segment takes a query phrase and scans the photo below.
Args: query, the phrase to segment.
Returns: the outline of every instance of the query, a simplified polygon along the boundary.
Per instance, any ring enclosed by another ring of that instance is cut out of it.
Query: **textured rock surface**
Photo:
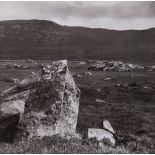
[[[114,130],[111,125],[109,121],[108,120],[104,120],[103,123],[103,128],[114,134],[115,133]]]
[[[42,72],[35,75],[34,74],[20,82],[17,86],[13,87],[6,91],[5,90],[1,95],[0,123],[1,119],[17,115],[19,116],[16,122],[16,126],[20,122],[18,126],[22,129],[27,132],[28,138],[35,137],[51,136],[55,134],[59,134],[60,136],[64,136],[67,134],[71,134],[75,135],[76,131],[76,127],[78,114],[80,93],[79,89],[76,86],[71,74],[68,69],[66,60],[62,60],[51,63],[53,65],[47,65],[43,66]],[[5,129],[5,125],[1,128]],[[9,109],[8,113],[5,111]]]
[[[144,66],[137,65],[126,63],[121,62],[123,61],[96,61],[92,63],[88,68],[88,70],[93,70],[108,71],[115,71],[124,72],[139,71],[144,71],[145,67],[144,69]]]
[[[1,96],[0,102],[1,100],[0,107],[0,141],[11,141],[13,140],[16,127],[18,125],[22,118],[24,112],[25,102],[28,97],[29,92],[28,90],[20,93],[14,94],[14,92],[18,90],[16,89],[18,88],[14,87],[2,93]]]
[[[115,139],[112,133],[109,132],[103,129],[89,128],[88,131],[88,138],[91,139],[91,138],[95,138],[99,141],[101,141],[105,139],[107,139],[112,143],[110,144],[115,145],[116,140]]]
[[[107,120],[103,120],[103,129],[91,128],[88,129],[88,137],[89,139],[94,138],[98,139],[97,140],[102,142],[102,140],[107,139],[108,139],[110,143],[114,146],[116,142],[114,135],[115,131],[114,133],[114,130],[111,125],[109,121]]]

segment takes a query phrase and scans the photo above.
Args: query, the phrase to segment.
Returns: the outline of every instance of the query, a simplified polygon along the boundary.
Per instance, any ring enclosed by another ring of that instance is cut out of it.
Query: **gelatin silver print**
[[[93,154],[148,154],[155,153],[155,1],[0,1],[0,154],[7,154]]]

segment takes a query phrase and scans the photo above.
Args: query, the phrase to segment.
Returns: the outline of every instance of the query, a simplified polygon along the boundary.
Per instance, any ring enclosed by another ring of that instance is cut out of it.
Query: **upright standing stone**
[[[69,134],[74,135],[76,132],[76,128],[78,113],[79,105],[80,91],[77,87],[68,68],[66,60],[61,60],[52,63],[52,65],[45,65],[43,66],[41,74],[37,74],[36,76],[32,75],[22,81],[16,86],[4,92],[2,96],[9,101],[10,94],[13,96],[10,103],[18,101],[13,98],[19,94],[25,95],[27,97],[20,98],[16,97],[17,100],[23,102],[24,108],[24,115],[19,111],[18,113],[20,117],[18,121],[22,120],[18,126],[27,132],[29,138],[36,137],[52,136],[53,135],[58,134],[63,137],[65,134]],[[5,103],[3,105],[5,108]],[[1,116],[0,119],[1,122]]]

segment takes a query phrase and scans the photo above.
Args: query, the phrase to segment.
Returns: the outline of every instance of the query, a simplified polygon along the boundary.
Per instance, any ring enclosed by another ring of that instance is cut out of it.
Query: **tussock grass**
[[[79,154],[83,153],[84,154],[89,153],[89,154],[93,153],[97,154],[110,153],[116,154],[114,153],[125,153],[123,154],[130,153],[153,153],[155,152],[155,148],[152,144],[150,139],[149,138],[144,136],[142,137],[138,137],[132,136],[133,140],[129,141],[126,147],[122,144],[120,144],[114,147],[109,144],[105,141],[101,143],[98,142],[94,139],[85,139],[81,140],[77,139],[73,139],[67,140],[60,137],[56,135],[56,136],[49,137],[45,137],[42,139],[35,139],[27,140],[17,141],[12,144],[4,143],[0,143],[0,153],[4,153],[11,154],[9,153],[15,154],[13,153],[19,154],[38,153],[57,154],[71,154],[69,153],[75,154]]]

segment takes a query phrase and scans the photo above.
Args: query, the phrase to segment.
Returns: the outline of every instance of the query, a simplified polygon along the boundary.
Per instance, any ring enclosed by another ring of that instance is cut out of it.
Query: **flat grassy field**
[[[76,83],[80,89],[81,93],[78,122],[77,127],[77,131],[85,138],[82,140],[65,140],[60,138],[56,136],[52,137],[47,137],[42,140],[34,139],[29,142],[28,141],[14,142],[14,144],[0,143],[0,153],[155,153],[155,72],[113,72],[91,71],[92,76],[87,75],[83,75],[82,77],[75,78]],[[31,74],[31,72],[36,72],[38,64],[43,64],[41,63],[49,64],[52,62],[48,61],[37,61],[36,64],[28,62],[13,60],[15,61],[6,60],[8,61],[0,61],[0,92],[14,85],[13,83],[6,82],[2,79],[11,77],[12,78],[19,78],[20,80]],[[105,145],[104,149],[101,149],[96,141],[91,141],[87,139],[87,131],[89,127],[93,127],[102,128],[102,123],[104,119],[109,120],[111,124],[117,133],[123,137],[119,144],[115,147]],[[69,68],[72,74],[80,74],[81,72],[88,71],[87,69],[88,65],[81,64],[77,61],[70,61],[69,64]],[[14,63],[27,65],[32,66],[28,69],[18,69],[12,70],[5,67],[9,63]],[[96,98],[104,101],[102,102],[97,102]],[[112,78],[109,80],[105,81],[104,78]]]

